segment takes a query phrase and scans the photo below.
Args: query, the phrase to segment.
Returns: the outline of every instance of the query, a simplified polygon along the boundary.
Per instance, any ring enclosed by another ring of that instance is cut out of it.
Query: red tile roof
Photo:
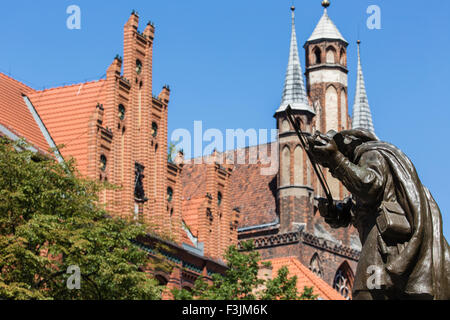
[[[185,164],[183,167],[181,178],[183,188],[182,193],[182,200],[189,200],[195,198],[199,198],[207,196],[206,195],[207,166],[205,164]]]
[[[199,221],[198,220],[200,212],[199,211],[201,207],[206,200],[204,196],[203,198],[197,198],[189,200],[184,200],[182,206],[182,218],[194,237],[198,237],[198,225]]]
[[[60,150],[64,158],[74,157],[77,162],[77,167],[82,174],[87,174],[88,154],[88,134],[88,126],[89,120],[93,113],[96,109],[97,103],[102,103],[105,99],[105,80],[85,83],[55,88],[41,91],[37,91],[29,95],[30,99],[46,126],[57,146],[64,145]]]
[[[28,142],[44,152],[48,152],[50,148],[45,138],[38,125],[34,119],[24,100],[23,95],[28,95],[33,94],[34,90],[22,83],[0,72],[0,124],[2,125],[16,135],[26,139]]]
[[[239,228],[271,223],[277,219],[276,206],[277,178],[277,172],[269,175],[263,174],[262,169],[269,166],[259,162],[250,164],[250,153],[257,153],[256,147],[245,148],[245,164],[237,164],[237,151],[235,151],[235,163],[231,177],[230,191],[231,195],[231,204],[233,209],[238,207],[240,214]],[[269,152],[270,154],[270,144],[269,146]]]
[[[342,296],[328,284],[323,280],[316,275],[310,270],[301,263],[297,258],[293,257],[284,257],[282,258],[278,258],[266,260],[271,262],[272,266],[273,277],[277,277],[278,270],[285,266],[289,269],[289,273],[288,277],[297,276],[297,288],[299,292],[303,292],[304,287],[314,287],[313,293],[317,295],[322,299],[327,300],[347,300]]]
[[[262,169],[270,166],[261,162],[261,158],[265,159],[261,153],[261,147],[267,147],[267,153],[269,157],[271,153],[271,144],[229,151],[225,153],[227,157],[234,156],[234,165],[230,180],[230,197],[232,209],[239,208],[240,215],[239,228],[271,223],[275,221],[277,217],[276,208],[277,176],[277,172],[267,175],[263,174]],[[183,200],[205,196],[206,192],[205,186],[207,166],[203,164],[186,164],[183,168],[182,172]],[[238,164],[238,152],[244,152],[244,164]],[[250,160],[257,154],[259,161]],[[260,154],[258,154],[258,147]]]

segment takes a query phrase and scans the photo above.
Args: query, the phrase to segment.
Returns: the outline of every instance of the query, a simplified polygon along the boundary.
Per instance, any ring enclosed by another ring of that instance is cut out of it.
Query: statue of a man
[[[356,129],[339,132],[330,131],[327,135],[317,133],[308,139],[310,151],[318,162],[329,169],[333,176],[340,180],[352,195],[351,199],[331,204],[324,199],[319,202],[319,210],[321,215],[332,228],[346,227],[351,223],[357,228],[363,245],[355,277],[353,289],[353,298],[357,300],[386,299],[425,299],[446,300],[450,299],[450,253],[449,246],[443,235],[441,214],[438,206],[427,188],[423,186],[412,163],[403,152],[391,144],[379,141],[370,131]]]

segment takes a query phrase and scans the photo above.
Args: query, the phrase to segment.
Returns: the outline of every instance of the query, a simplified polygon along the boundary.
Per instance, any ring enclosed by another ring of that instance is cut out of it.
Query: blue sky
[[[156,25],[153,66],[153,80],[155,94],[166,83],[171,86],[172,92],[169,110],[169,133],[178,127],[193,130],[193,120],[203,120],[203,129],[216,128],[224,131],[228,128],[275,128],[273,115],[280,102],[288,56],[290,33],[290,5],[296,4],[296,28],[303,66],[305,54],[301,48],[322,15],[321,0],[296,1],[286,0],[240,0],[101,1],[72,0],[36,1],[2,1],[0,13],[1,46],[0,55],[0,70],[39,89],[101,78],[116,54],[122,55],[123,26],[133,8],[139,12],[142,27],[150,20]],[[356,78],[356,39],[362,39],[362,60],[369,100],[373,114],[375,128],[379,137],[400,147],[413,161],[423,182],[433,193],[443,213],[445,234],[450,240],[450,173],[447,165],[450,152],[447,136],[450,113],[448,94],[450,69],[450,1],[440,0],[419,1],[365,0],[332,0],[328,13],[350,44],[348,51],[350,110],[353,103]],[[66,29],[66,8],[73,3],[81,8],[81,30]],[[378,5],[381,9],[381,30],[369,30],[365,24],[369,16],[366,12],[368,5]]]

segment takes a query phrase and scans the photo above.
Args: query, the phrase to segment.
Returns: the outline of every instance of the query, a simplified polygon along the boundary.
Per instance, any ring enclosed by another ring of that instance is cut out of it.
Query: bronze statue
[[[357,228],[363,246],[355,277],[353,292],[353,300],[390,299],[425,299],[450,300],[450,253],[449,246],[443,235],[441,214],[438,206],[427,188],[423,186],[413,164],[403,152],[391,144],[380,141],[367,130],[346,130],[339,133],[331,131],[325,135],[318,132],[307,138],[307,150],[313,161],[329,169],[333,176],[340,180],[353,197],[340,202],[336,201],[330,202],[330,197],[319,201],[319,213],[332,228],[348,227],[351,223]]]

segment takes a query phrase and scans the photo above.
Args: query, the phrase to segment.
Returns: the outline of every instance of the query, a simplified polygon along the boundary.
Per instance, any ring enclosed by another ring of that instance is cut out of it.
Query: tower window
[[[346,64],[346,53],[344,49],[342,49],[340,55],[340,64],[345,66]]]
[[[316,64],[320,64],[321,62],[321,52],[320,48],[316,47],[314,50],[314,56],[315,60],[314,63]]]
[[[336,63],[336,52],[334,48],[333,47],[329,47],[327,50],[326,55],[326,62],[332,64]]]
[[[136,72],[138,75],[141,74],[142,70],[142,63],[138,58],[136,61]]]
[[[222,193],[220,192],[218,192],[217,199],[218,206],[220,206],[222,203]]]
[[[168,202],[172,202],[173,198],[173,189],[170,187],[168,187],[167,190],[167,200]]]
[[[156,122],[152,122],[152,127],[151,132],[152,136],[156,138],[156,137],[158,133],[158,126]]]
[[[105,155],[101,155],[100,158],[100,168],[103,172],[104,171],[106,170],[107,160],[106,156]]]
[[[119,104],[118,109],[118,116],[120,120],[124,120],[125,116],[125,107],[121,104]]]

